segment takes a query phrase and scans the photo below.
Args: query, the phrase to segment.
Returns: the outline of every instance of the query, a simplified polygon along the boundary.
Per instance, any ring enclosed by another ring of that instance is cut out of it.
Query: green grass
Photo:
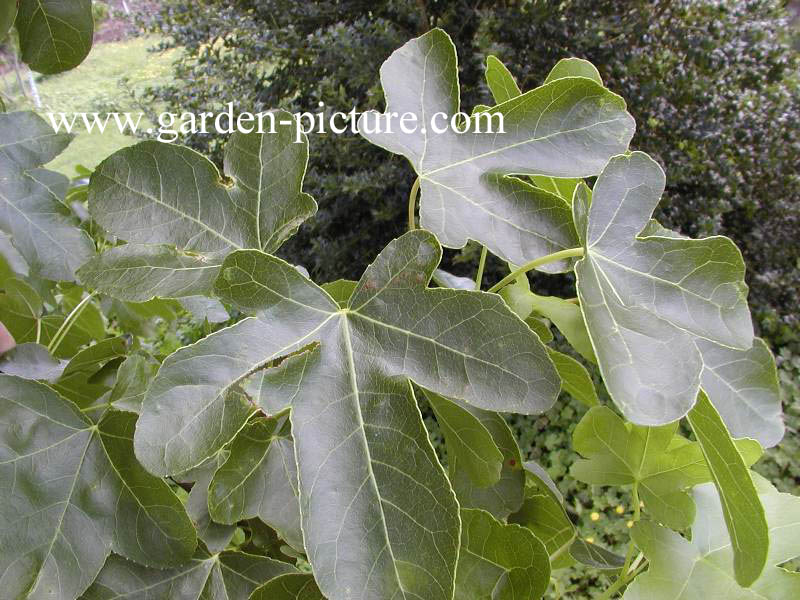
[[[131,95],[131,90],[138,92],[149,86],[170,81],[171,65],[175,59],[177,50],[164,53],[151,53],[147,50],[157,44],[158,38],[149,37],[96,45],[84,63],[74,70],[55,76],[37,77],[37,82],[43,105],[39,112],[76,112],[139,111]],[[136,142],[137,138],[119,133],[116,127],[110,127],[103,133],[94,133],[79,132],[65,152],[47,166],[68,176],[75,176],[74,165],[81,164],[91,169],[111,153]],[[0,89],[10,94],[12,101],[7,110],[34,110],[33,102],[20,94],[13,71],[0,79]]]

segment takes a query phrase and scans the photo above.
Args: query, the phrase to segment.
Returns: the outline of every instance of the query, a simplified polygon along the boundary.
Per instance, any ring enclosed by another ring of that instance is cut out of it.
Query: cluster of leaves
[[[358,280],[314,283],[305,270],[273,255],[318,206],[303,189],[309,140],[296,144],[291,124],[272,134],[234,134],[225,146],[223,174],[208,159],[185,147],[144,142],[108,157],[90,177],[83,225],[69,212],[69,199],[82,206],[82,191],[67,197],[66,182],[42,167],[69,142],[32,113],[0,113],[0,226],[5,252],[0,372],[0,585],[7,596],[77,598],[141,597],[336,600],[413,597],[429,600],[541,598],[554,571],[580,563],[617,575],[607,596],[626,586],[625,598],[700,598],[706,589],[726,589],[742,598],[790,597],[800,590],[799,576],[779,567],[798,553],[792,536],[800,526],[800,500],[752,477],[748,467],[783,435],[775,361],[750,324],[742,257],[728,238],[688,239],[649,219],[666,185],[664,172],[646,153],[628,151],[635,124],[622,99],[606,88],[592,64],[574,58],[558,62],[541,86],[523,93],[503,63],[490,56],[485,74],[495,105],[474,108],[503,116],[507,133],[381,133],[364,126],[368,141],[406,157],[419,178],[420,225],[387,244]],[[574,477],[592,484],[630,486],[636,509],[629,550],[620,557],[579,537],[558,488],[538,464],[525,461],[502,413],[537,415],[552,407],[562,389],[590,407],[574,431]],[[380,68],[388,110],[426,115],[460,110],[456,49],[446,32],[435,29],[402,45]],[[232,308],[245,317],[159,360],[137,344],[150,314],[179,304],[210,321]],[[491,289],[440,270],[443,245],[458,248],[473,239],[512,271]],[[527,271],[576,272],[578,299],[549,298],[530,291]],[[416,398],[423,394],[445,436],[447,470],[431,446]],[[603,405],[584,362],[597,365],[617,412]],[[574,356],[553,349],[553,325],[574,349]],[[107,316],[131,335],[107,336]],[[685,416],[694,439],[678,432]],[[372,111],[360,117],[362,126],[379,118]]]
[[[214,110],[230,98],[247,110],[280,106],[296,111],[315,110],[319,101],[335,110],[377,106],[383,95],[371,74],[391,51],[414,33],[437,25],[452,33],[459,51],[462,99],[469,105],[489,102],[489,93],[479,71],[484,53],[500,55],[527,88],[543,80],[554,63],[563,57],[580,56],[597,65],[609,88],[625,96],[638,123],[636,145],[670,167],[670,176],[658,218],[669,227],[690,235],[729,235],[743,249],[756,321],[773,348],[793,343],[797,355],[798,256],[798,149],[797,54],[786,45],[787,13],[780,0],[631,2],[627,0],[570,0],[566,2],[397,0],[297,3],[283,0],[203,3],[167,0],[147,25],[186,49],[186,56],[176,64],[175,83],[153,90],[151,101],[159,108],[164,102],[173,109]],[[312,163],[307,183],[310,194],[328,199],[308,227],[282,249],[282,257],[305,265],[322,280],[357,276],[379,248],[400,233],[403,193],[412,184],[402,164],[351,136],[313,136]],[[224,137],[197,135],[183,141],[219,160]],[[537,287],[559,295],[572,295],[570,278],[538,278]],[[473,244],[451,268],[463,273],[479,259]],[[352,217],[377,224],[365,230],[352,231]],[[487,276],[501,273],[502,262],[488,261]]]

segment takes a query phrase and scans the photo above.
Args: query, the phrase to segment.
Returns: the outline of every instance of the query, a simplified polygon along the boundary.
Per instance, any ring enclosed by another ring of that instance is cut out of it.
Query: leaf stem
[[[580,257],[584,255],[584,247],[576,247],[553,253],[533,260],[525,264],[512,272],[488,290],[490,292],[496,292],[514,281],[521,275],[540,266],[561,260],[567,258],[576,257]]]
[[[74,308],[66,318],[51,340],[48,349],[51,354],[54,354],[67,334],[78,318],[90,300],[95,296],[96,292],[91,292]]]
[[[620,575],[609,588],[607,588],[603,594],[595,600],[607,600],[613,597],[626,582],[627,584],[627,580],[624,575]]]
[[[478,269],[475,280],[475,289],[480,291],[488,252],[488,248],[483,245],[482,249],[479,262]]]
[[[40,317],[36,319],[36,337],[35,341],[38,345],[41,341],[42,321],[41,317]]]
[[[410,232],[416,229],[415,218],[415,210],[417,198],[420,186],[420,179],[418,176],[414,182],[410,191],[408,206],[408,228]]]

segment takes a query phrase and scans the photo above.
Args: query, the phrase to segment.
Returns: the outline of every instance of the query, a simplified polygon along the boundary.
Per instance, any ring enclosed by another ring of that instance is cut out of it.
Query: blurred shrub
[[[207,1],[165,0],[144,25],[169,37],[168,45],[182,45],[187,53],[176,63],[173,83],[148,91],[148,104],[176,111],[220,110],[231,99],[237,110],[255,111],[275,107],[314,112],[323,101],[327,110],[381,108],[382,99],[377,75],[381,62],[403,42],[432,26],[441,26],[453,35],[461,61],[462,102],[467,107],[489,100],[481,72],[485,52],[497,53],[517,76],[524,90],[537,85],[560,57],[581,56],[596,64],[610,87],[626,98],[639,126],[633,145],[654,155],[668,170],[668,186],[660,217],[669,225],[692,235],[728,234],[739,244],[750,267],[751,302],[762,332],[777,346],[800,342],[795,311],[800,301],[800,202],[797,56],[788,45],[788,17],[779,0],[640,0],[490,1],[472,0],[331,0],[309,3],[280,0]],[[322,280],[356,276],[386,242],[403,229],[406,199],[414,175],[405,161],[351,136],[313,135],[308,190],[321,202],[318,216],[284,251]],[[197,135],[182,141],[220,158],[225,136]],[[477,253],[468,248],[452,268],[468,272]],[[571,283],[565,278],[536,283],[550,294]],[[487,273],[496,276],[497,263]]]

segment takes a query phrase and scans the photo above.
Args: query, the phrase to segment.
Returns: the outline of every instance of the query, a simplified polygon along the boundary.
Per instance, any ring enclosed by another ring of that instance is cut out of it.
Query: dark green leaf
[[[325,600],[315,582],[313,576],[306,574],[295,573],[282,575],[270,581],[263,586],[255,590],[249,600]]]
[[[769,530],[764,510],[744,459],[734,443],[720,416],[702,391],[695,405],[687,416],[700,445],[722,502],[722,511],[732,544],[733,564],[736,580],[742,587],[748,587],[758,579],[767,563],[769,548]]]
[[[520,510],[509,517],[509,522],[519,524],[531,530],[544,545],[550,557],[551,567],[555,569],[569,566],[570,562],[569,549],[576,537],[576,531],[564,508],[561,495],[545,471],[535,463],[526,463],[526,479],[525,500]]]
[[[13,1],[4,2],[0,7],[0,42],[4,41],[6,36],[13,25],[17,14],[17,2]]]
[[[212,517],[209,510],[209,487],[216,469],[223,459],[219,456],[213,458],[204,466],[194,470],[189,478],[194,480],[193,485],[186,504],[186,509],[196,528],[198,537],[202,540],[210,552],[216,553],[225,549],[231,541],[236,529],[235,524],[226,524],[215,521]]]
[[[494,485],[500,480],[504,459],[503,455],[495,443],[490,432],[475,415],[470,412],[467,406],[426,390],[425,395],[433,410],[446,438],[448,458],[451,464],[454,460],[466,473],[475,486],[484,488]]]
[[[87,56],[92,46],[94,27],[91,0],[73,0],[66,2],[59,0],[19,0],[19,10],[16,20],[23,60],[34,70],[46,74],[60,73],[78,66]]]
[[[58,380],[54,382],[52,387],[63,397],[73,402],[80,408],[86,408],[112,388],[103,381],[95,381],[91,378],[106,365],[110,362],[123,357],[127,354],[130,348],[130,338],[124,337],[108,338],[82,350],[71,359]]]
[[[257,517],[280,534],[281,538],[297,550],[302,550],[303,546],[297,485],[297,467],[292,439],[284,426],[287,422],[285,418],[279,420],[273,419],[254,419],[236,437],[231,444],[228,457],[215,473],[210,485],[208,505],[212,519],[220,523],[234,524],[239,521]]]
[[[548,349],[551,358],[562,380],[562,389],[567,392],[585,405],[590,407],[598,405],[599,401],[595,387],[591,377],[585,367],[572,357],[554,350]]]
[[[588,542],[582,539],[577,539],[570,547],[569,551],[572,557],[582,564],[601,570],[619,570],[624,566],[625,558],[609,551],[597,545]]]
[[[167,566],[184,562],[194,551],[196,540],[194,530],[180,502],[164,482],[146,473],[133,457],[132,438],[136,416],[126,413],[108,413],[96,427],[83,416],[71,402],[62,399],[51,389],[38,383],[2,374],[0,383],[0,421],[14,425],[0,430],[0,479],[11,484],[0,489],[0,519],[4,524],[0,537],[0,587],[6,596],[75,598],[93,581],[111,550],[144,564]]]
[[[110,557],[94,583],[81,600],[114,600],[122,598],[134,600],[247,600],[258,586],[281,575],[297,571],[291,565],[265,557],[230,551],[212,555],[200,547],[192,560],[178,567],[164,570],[144,567],[128,561],[116,555]]]
[[[147,388],[154,377],[160,365],[157,361],[147,354],[142,352],[136,352],[125,359],[119,367],[115,384],[109,398],[109,403],[113,404],[117,409],[136,413],[140,413]]]
[[[460,600],[498,600],[537,599],[542,597],[549,583],[550,565],[547,551],[542,543],[527,529],[515,524],[503,524],[484,511],[463,509],[461,515],[463,525],[458,574],[456,584],[456,597]]]
[[[256,251],[238,251],[227,257],[215,291],[242,311],[258,314],[168,357],[150,388],[137,431],[137,456],[155,473],[186,471],[215,453],[243,427],[250,407],[225,401],[229,389],[279,358],[318,342],[308,353],[300,387],[292,405],[292,428],[297,456],[305,543],[321,589],[334,600],[344,597],[346,588],[367,598],[390,596],[402,589],[430,599],[450,597],[458,540],[457,507],[449,485],[431,447],[411,389],[402,376],[410,376],[421,385],[485,408],[528,413],[542,411],[553,404],[559,386],[557,376],[540,341],[494,294],[426,287],[442,253],[432,234],[414,230],[390,244],[364,274],[346,308],[340,309],[329,295],[283,261]],[[337,562],[334,548],[348,548],[348,562]],[[413,548],[404,542],[410,538],[420,540]],[[363,574],[373,571],[368,582]]]

